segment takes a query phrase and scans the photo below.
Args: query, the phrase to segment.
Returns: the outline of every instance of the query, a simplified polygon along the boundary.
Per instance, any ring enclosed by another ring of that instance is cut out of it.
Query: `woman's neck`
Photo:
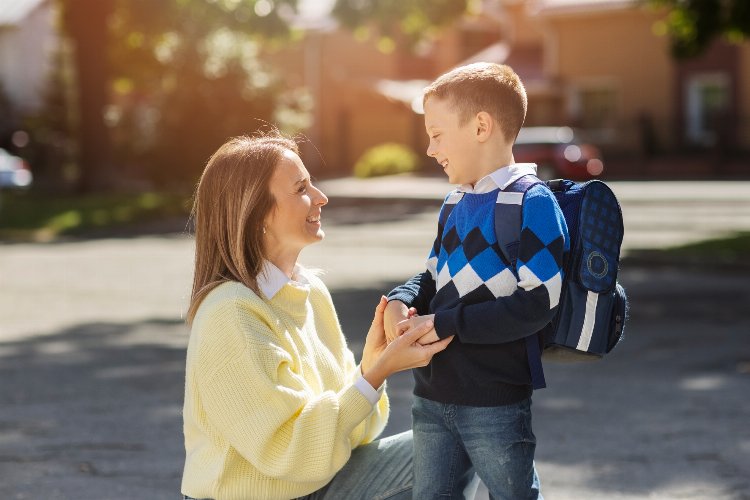
[[[275,253],[269,253],[268,260],[284,273],[288,278],[292,279],[293,277],[294,270],[297,264],[297,259],[300,252],[284,252],[280,251]]]

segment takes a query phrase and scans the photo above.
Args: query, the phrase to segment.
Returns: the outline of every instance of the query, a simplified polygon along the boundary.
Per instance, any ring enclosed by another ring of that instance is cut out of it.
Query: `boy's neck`
[[[498,143],[492,144],[486,143],[484,148],[480,152],[478,164],[478,168],[476,172],[476,179],[470,184],[473,186],[481,179],[495,171],[501,168],[515,163],[512,151],[512,145],[507,145],[503,143]]]

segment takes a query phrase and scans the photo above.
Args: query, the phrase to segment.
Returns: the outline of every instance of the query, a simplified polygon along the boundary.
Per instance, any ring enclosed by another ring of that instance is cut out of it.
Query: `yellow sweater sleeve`
[[[311,297],[312,302],[316,305],[317,317],[321,319],[318,326],[318,331],[334,333],[328,341],[330,345],[340,350],[340,357],[344,360],[345,372],[349,374],[348,382],[353,385],[355,380],[361,376],[361,372],[352,352],[347,346],[346,339],[341,330],[340,325],[330,293],[321,280],[315,276],[310,276],[309,279],[313,286]],[[386,392],[387,382],[384,382],[384,389],[379,400],[370,416],[357,426],[352,434],[352,442],[357,446],[371,442],[381,434],[387,423],[390,412],[390,403]]]
[[[262,302],[236,298],[222,304],[202,319],[202,336],[208,340],[203,343],[196,380],[206,417],[215,431],[222,435],[238,453],[263,475],[284,481],[307,482],[323,481],[333,476],[347,461],[353,448],[372,439],[381,431],[387,417],[387,398],[381,398],[376,412],[360,391],[348,382],[355,367],[352,354],[344,345],[341,352],[345,359],[338,358],[340,375],[329,380],[322,380],[323,389],[316,388],[315,375],[303,372],[288,349],[289,340],[279,323],[269,319]]]

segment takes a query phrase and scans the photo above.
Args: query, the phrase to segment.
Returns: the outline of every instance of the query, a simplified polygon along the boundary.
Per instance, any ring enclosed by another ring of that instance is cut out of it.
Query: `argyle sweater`
[[[447,349],[436,355],[428,366],[414,370],[416,395],[439,402],[475,406],[495,406],[511,404],[527,398],[532,392],[525,337],[536,333],[551,320],[557,308],[561,289],[563,257],[570,247],[567,226],[552,192],[545,185],[535,185],[523,195],[504,192],[494,183],[491,190],[484,181],[484,188],[474,192],[454,191],[447,196],[440,212],[437,235],[425,271],[392,291],[388,297],[416,308],[419,314],[435,314],[434,323],[438,337],[456,336]],[[498,245],[494,226],[495,203],[521,200],[523,196],[520,239],[516,264],[508,263]],[[505,172],[503,188],[522,175],[509,176]]]

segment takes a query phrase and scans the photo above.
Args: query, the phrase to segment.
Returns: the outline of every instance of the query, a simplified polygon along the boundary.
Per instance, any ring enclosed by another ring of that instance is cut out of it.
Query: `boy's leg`
[[[531,399],[519,403],[497,407],[460,407],[459,416],[456,420],[456,425],[466,450],[479,476],[488,488],[491,498],[499,500],[537,500],[542,498],[534,463],[536,440],[531,428]]]
[[[364,500],[412,500],[413,472],[412,458],[413,454],[412,432],[408,431],[397,435],[386,437],[355,449],[346,465],[341,469],[326,487],[304,498],[312,500],[335,500],[339,499]]]
[[[467,454],[456,433],[453,423],[458,407],[435,402],[415,396],[412,409],[414,441],[414,499],[424,500],[441,499],[463,499],[465,490],[474,477],[474,470]],[[472,484],[472,490],[476,491],[476,485]]]

